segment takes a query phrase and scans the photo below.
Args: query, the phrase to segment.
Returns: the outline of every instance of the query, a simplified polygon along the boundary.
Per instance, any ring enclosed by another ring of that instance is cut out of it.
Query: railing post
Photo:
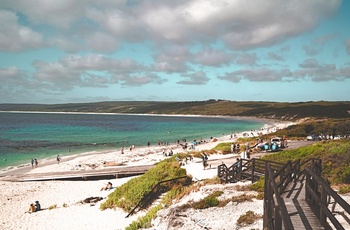
[[[254,176],[255,172],[254,174],[255,168],[255,159],[254,158],[251,160],[252,164],[252,171],[251,180],[253,184],[254,182]]]
[[[282,229],[282,223],[281,210],[280,206],[275,206],[274,217],[274,229],[279,230],[277,229]]]
[[[243,161],[241,157],[239,161],[240,162],[239,167],[239,177],[241,181],[242,179],[242,167]]]
[[[324,208],[325,207],[329,206],[327,204],[327,193],[326,191],[322,186],[321,191],[321,201],[320,208],[319,212],[320,211],[319,215],[320,217],[320,221],[323,226],[325,225],[326,221],[326,216]]]
[[[264,211],[263,224],[263,228],[266,229],[271,229],[270,219],[271,221],[272,219],[272,212],[271,208],[272,208],[271,202],[272,200],[270,194],[271,193],[270,188],[271,190],[269,179],[269,172],[267,169],[267,162],[265,162],[265,170],[264,191]]]
[[[310,203],[310,199],[309,188],[311,187],[310,182],[311,179],[309,178],[311,177],[309,173],[306,172],[305,174],[306,174],[305,189],[305,199],[310,205],[309,201]]]

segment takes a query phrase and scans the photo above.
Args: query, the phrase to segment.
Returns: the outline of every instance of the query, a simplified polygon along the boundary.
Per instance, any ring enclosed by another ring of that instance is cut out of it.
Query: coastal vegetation
[[[329,135],[333,136],[340,135],[344,136],[345,135],[350,135],[350,119],[348,118],[337,119],[333,118],[323,119],[310,118],[298,124],[289,126],[284,129],[279,130],[273,135],[280,136],[285,136],[290,139],[294,139],[303,138],[309,135],[324,136]]]
[[[127,212],[129,212],[141,202],[143,202],[141,206],[146,206],[154,201],[161,193],[169,191],[173,187],[179,183],[185,185],[191,182],[191,178],[186,178],[161,184],[158,190],[152,190],[158,183],[167,180],[180,177],[186,176],[186,170],[181,168],[178,162],[173,158],[169,158],[159,163],[154,167],[153,167],[144,174],[138,177],[133,178],[126,183],[121,186],[116,188],[111,194],[109,194],[108,198],[105,202],[101,204],[100,208],[103,210],[109,208],[119,207],[120,208]],[[145,201],[141,200],[147,195],[151,200]]]
[[[281,102],[242,102],[223,100],[208,100],[206,101],[170,102],[134,101],[115,101],[105,102],[83,103],[55,104],[0,104],[0,111],[28,111],[51,112],[68,112],[91,113],[118,113],[141,114],[199,115],[228,116],[239,116],[265,118],[287,120],[295,120],[307,117],[322,118],[349,118],[350,102],[346,101],[334,102],[321,101],[313,102],[297,102],[293,103]]]
[[[258,219],[262,218],[263,217],[257,214],[252,211],[247,211],[246,213],[242,215],[238,218],[237,223],[239,226],[243,226],[248,225],[253,223]]]
[[[313,158],[321,159],[322,163],[322,177],[332,185],[330,186],[342,188],[338,193],[345,193],[350,192],[350,139],[342,139],[338,140],[327,140],[316,142],[312,145],[290,150],[284,150],[284,151],[266,155],[261,158],[267,160],[284,163],[288,161],[295,161],[299,159],[303,161]]]

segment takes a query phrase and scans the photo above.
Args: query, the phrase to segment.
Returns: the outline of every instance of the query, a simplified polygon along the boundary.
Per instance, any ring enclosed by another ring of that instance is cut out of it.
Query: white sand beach
[[[47,181],[17,182],[1,181],[0,199],[1,205],[0,214],[1,218],[0,229],[123,229],[140,216],[144,215],[144,212],[139,212],[127,218],[125,212],[119,209],[111,209],[103,211],[99,209],[100,205],[112,191],[99,191],[109,180],[115,187],[128,181],[132,177],[108,180],[82,181]],[[129,166],[148,165],[153,164],[164,159],[163,150],[173,150],[174,154],[185,151],[179,146],[174,145],[170,146],[155,146],[138,148],[137,146],[131,152],[128,148],[122,155],[120,150],[107,152],[82,154],[75,157],[62,157],[60,164],[53,160],[37,168],[29,170],[29,173],[62,172],[75,170],[100,169],[105,167],[104,162],[117,162]],[[183,227],[178,229],[201,229],[205,224],[212,229],[262,229],[262,219],[245,228],[238,228],[236,224],[238,217],[250,209],[259,215],[263,215],[263,207],[261,199],[238,204],[230,203],[225,208],[212,208],[204,210],[195,210],[191,209],[180,218],[184,223]],[[224,185],[210,185],[202,187],[199,191],[191,194],[169,208],[159,212],[159,217],[153,223],[152,229],[169,229],[170,214],[175,210],[177,205],[193,200],[198,200],[216,190],[226,191],[222,197],[232,197],[246,192],[236,190],[237,183]],[[218,159],[217,163],[213,164],[211,169],[204,170],[200,159],[195,159],[184,166],[189,174],[196,180],[215,177],[217,173],[216,166],[224,162],[230,162],[238,156],[218,155],[210,155],[210,160]],[[218,137],[216,142],[209,142],[196,146],[196,150],[211,149],[221,142],[230,142],[235,140],[230,136]],[[292,124],[279,122],[262,130],[254,131],[255,135],[258,136],[258,132],[269,133]],[[27,213],[30,204],[38,200],[44,210],[33,213]],[[80,201],[90,197],[100,197],[104,199],[94,204],[84,204]],[[243,133],[239,133],[235,138],[241,137]],[[249,184],[250,182],[238,183],[241,184]],[[229,211],[230,215],[222,214]]]

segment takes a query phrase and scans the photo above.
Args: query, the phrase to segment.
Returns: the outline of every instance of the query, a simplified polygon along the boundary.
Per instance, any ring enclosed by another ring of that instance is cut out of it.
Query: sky
[[[309,101],[350,101],[350,1],[342,0],[214,0],[70,0],[0,0],[0,103],[34,103],[47,104],[110,101],[202,101],[212,99],[244,101],[304,102]]]

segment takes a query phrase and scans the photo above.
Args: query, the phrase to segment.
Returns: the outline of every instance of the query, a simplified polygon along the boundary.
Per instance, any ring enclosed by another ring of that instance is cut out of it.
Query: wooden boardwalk
[[[292,223],[294,229],[299,230],[310,230],[327,229],[322,226],[319,220],[313,212],[310,207],[307,203],[305,199],[305,186],[304,181],[298,181],[296,182],[292,182],[288,187],[281,197],[283,198],[289,216],[290,216]]]
[[[316,158],[312,158],[302,162],[299,160],[293,162],[289,161],[282,165],[277,162],[265,161],[253,158],[248,160],[246,159],[239,161],[228,167],[224,164],[218,166],[218,176],[223,182],[232,183],[242,180],[246,180],[257,181],[261,176],[265,176],[264,195],[264,229],[278,230],[283,229],[291,230],[298,229],[303,230],[334,229],[341,230],[350,229],[350,205],[329,186],[321,177],[322,165],[320,160]]]
[[[110,179],[143,174],[149,170],[149,169],[155,165],[146,165],[142,166],[133,166],[117,167],[113,167],[97,170],[74,170],[61,172],[33,173],[29,173],[9,175],[2,177],[1,176],[1,180],[22,182],[31,181],[36,181],[59,180],[91,180]]]

